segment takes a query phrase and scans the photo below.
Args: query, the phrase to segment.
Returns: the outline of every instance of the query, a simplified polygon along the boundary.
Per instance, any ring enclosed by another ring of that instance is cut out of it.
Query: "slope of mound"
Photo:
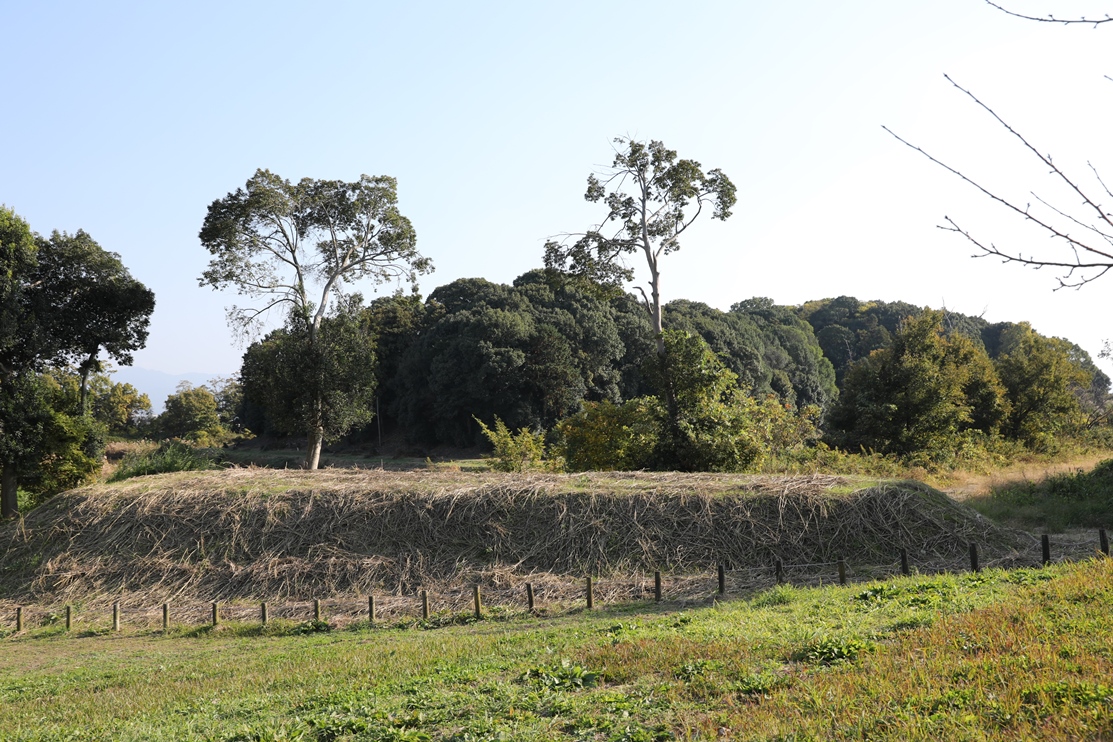
[[[0,527],[0,545],[5,549],[0,576],[0,593],[5,599],[38,601],[142,593],[153,597],[274,598],[407,591],[422,585],[477,580],[497,584],[517,574],[537,573],[622,575],[659,569],[675,574],[707,571],[719,562],[741,567],[787,563],[829,562],[840,557],[862,565],[891,563],[902,545],[919,564],[961,565],[968,541],[980,544],[986,561],[1013,559],[1025,536],[1001,529],[938,492],[917,483],[882,484],[855,490],[850,481],[832,476],[791,477],[655,474],[519,475],[339,470],[305,472],[243,469],[153,476],[75,490],[56,497],[21,520]]]

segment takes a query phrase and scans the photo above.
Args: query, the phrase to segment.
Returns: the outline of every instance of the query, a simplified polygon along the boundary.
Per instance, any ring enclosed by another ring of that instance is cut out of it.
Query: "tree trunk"
[[[14,465],[10,464],[5,464],[0,472],[0,518],[13,518],[19,516],[18,505],[18,474]]]
[[[649,309],[652,328],[656,338],[658,356],[663,358],[665,352],[665,348],[663,336],[663,313],[660,300],[659,279],[659,275],[654,266],[651,265],[652,274],[650,287],[651,291],[651,303]]]
[[[318,469],[321,452],[323,445],[323,438],[324,430],[322,426],[311,427],[309,434],[309,443],[306,462],[306,469],[313,470]]]

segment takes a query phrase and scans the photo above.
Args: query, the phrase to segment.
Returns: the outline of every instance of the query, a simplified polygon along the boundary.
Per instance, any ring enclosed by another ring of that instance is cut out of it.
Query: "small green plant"
[[[757,608],[761,608],[774,606],[787,605],[793,601],[797,592],[796,588],[790,585],[778,585],[756,595],[751,602],[752,607]]]
[[[791,659],[812,664],[831,665],[855,661],[861,654],[869,649],[869,645],[864,641],[856,638],[844,637],[820,637],[808,643],[792,655]]]
[[[209,470],[218,468],[212,457],[188,444],[178,440],[169,440],[161,444],[156,450],[126,455],[108,481],[117,482],[135,477],[170,472]]]
[[[493,430],[477,418],[474,418],[494,449],[490,459],[492,468],[498,471],[517,472],[545,468],[543,464],[545,451],[544,434],[540,432],[533,432],[526,428],[522,428],[516,433],[512,433],[501,419],[496,416]]]
[[[733,686],[733,690],[739,694],[751,696],[762,696],[767,695],[779,688],[789,685],[788,677],[783,674],[771,671],[765,671],[748,675],[744,677]]]
[[[294,635],[304,635],[316,633],[329,632],[332,628],[327,621],[321,620],[313,619],[298,623],[289,632]]]
[[[557,690],[577,690],[593,687],[601,681],[601,673],[588,670],[582,666],[574,664],[565,658],[559,665],[548,667],[535,667],[529,670],[524,674],[523,679],[535,683],[543,688]]]
[[[718,664],[707,660],[701,659],[686,663],[677,669],[674,674],[677,678],[689,683],[696,679],[703,676],[710,670],[717,669]]]

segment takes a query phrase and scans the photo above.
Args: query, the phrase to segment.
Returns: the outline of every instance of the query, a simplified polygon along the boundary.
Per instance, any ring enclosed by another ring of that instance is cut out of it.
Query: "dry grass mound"
[[[477,580],[496,587],[524,574],[629,576],[659,569],[676,576],[713,570],[717,562],[742,567],[826,562],[842,557],[859,565],[892,564],[901,545],[917,563],[961,566],[971,540],[983,549],[983,563],[1015,558],[1017,548],[1030,548],[1022,534],[1001,529],[937,491],[913,482],[856,487],[847,479],[831,476],[778,477],[658,474],[519,475],[341,470],[309,472],[237,469],[149,476],[60,494],[22,520],[0,526],[0,598],[40,602],[139,594],[158,600],[203,599],[289,599],[377,593],[408,593],[421,586],[460,584]]]

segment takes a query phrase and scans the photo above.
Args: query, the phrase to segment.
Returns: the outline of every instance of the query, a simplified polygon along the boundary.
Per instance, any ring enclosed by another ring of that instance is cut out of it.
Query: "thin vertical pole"
[[[594,605],[593,586],[593,578],[589,575],[586,579],[586,606],[588,610],[592,610]]]
[[[717,568],[718,588],[718,595],[725,595],[726,590],[725,577],[725,568],[723,564],[719,564]]]
[[[120,606],[119,602],[113,602],[112,629],[116,632],[120,631]]]
[[[972,542],[969,545],[969,552],[971,571],[975,573],[980,572],[980,568],[978,554],[977,545]]]
[[[422,620],[428,620],[429,616],[429,603],[428,594],[426,590],[421,590],[420,593],[422,605]]]
[[[262,602],[260,606],[260,619],[263,626],[267,625],[269,618],[269,613],[268,606],[267,602]]]
[[[72,606],[67,605],[65,611],[65,627],[67,631],[70,631],[72,627]]]
[[[838,572],[840,585],[846,585],[846,566],[844,558],[838,558]]]
[[[219,625],[219,606],[217,601],[213,601],[211,606],[212,610],[212,617],[211,615],[212,623],[213,628]]]
[[[482,607],[480,586],[477,584],[473,586],[474,616],[476,620],[481,620],[482,616]]]
[[[373,625],[376,620],[376,600],[374,594],[370,595],[369,594],[368,603],[369,623]]]
[[[1110,556],[1110,551],[1109,542],[1105,528],[1101,528],[1099,531],[1099,543],[1101,552],[1106,556]]]
[[[314,621],[320,622],[321,618],[321,603],[319,599],[314,599]]]
[[[654,572],[654,598],[657,603],[661,602],[662,598],[662,582],[660,569]]]
[[[16,632],[21,632],[23,629],[23,606],[16,606]]]
[[[901,571],[904,576],[910,575],[910,571],[907,550],[903,546],[900,550]]]
[[[165,601],[162,605],[162,627],[164,632],[169,629],[169,603]]]
[[[784,582],[783,565],[782,561],[778,558],[775,562],[775,570],[776,580],[777,584],[781,584]]]
[[[1042,565],[1046,567],[1051,563],[1049,534],[1044,534],[1041,536],[1042,556]]]
[[[527,604],[528,611],[532,613],[535,609],[535,599],[533,585],[530,583],[526,583],[525,588],[526,588]]]

